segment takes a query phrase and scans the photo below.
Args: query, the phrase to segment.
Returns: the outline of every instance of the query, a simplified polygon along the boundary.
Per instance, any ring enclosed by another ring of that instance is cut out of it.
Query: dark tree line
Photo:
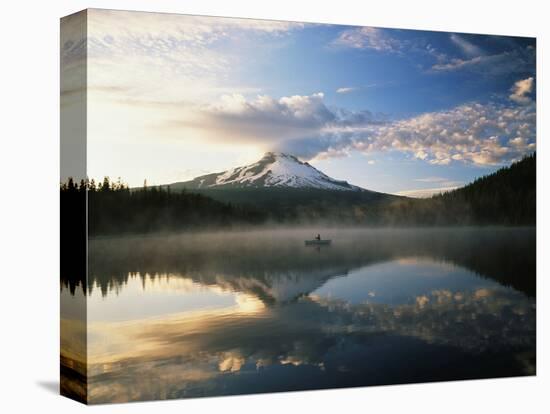
[[[60,202],[60,265],[61,281],[74,292],[76,285],[80,284],[81,287],[86,288],[87,244],[87,232],[86,213],[87,207],[85,185],[84,181],[79,185],[69,178],[68,182],[61,185]]]
[[[145,187],[138,189],[131,189],[119,180],[114,183],[107,177],[98,184],[93,180],[82,180],[77,184],[71,179],[61,185],[61,204],[63,205],[62,222],[72,222],[83,217],[75,210],[86,205],[87,197],[88,227],[89,236],[117,234],[139,234],[153,232],[170,232],[198,228],[221,227],[245,224],[256,224],[262,221],[262,215],[245,207],[220,202],[206,196],[185,191],[173,192],[164,187]],[[66,214],[72,217],[68,221]],[[76,212],[78,217],[73,217]]]
[[[402,199],[394,202],[382,209],[380,216],[385,224],[447,225],[535,225],[536,219],[536,154],[534,153],[519,161],[501,169],[492,174],[477,179],[471,183],[458,189],[426,199]]]

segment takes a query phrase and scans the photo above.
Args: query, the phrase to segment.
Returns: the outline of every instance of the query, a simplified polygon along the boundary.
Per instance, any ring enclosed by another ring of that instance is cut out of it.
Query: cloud
[[[439,60],[445,57],[440,51],[422,37],[414,38],[398,38],[390,34],[398,31],[394,29],[384,29],[372,27],[356,27],[340,32],[336,39],[331,42],[330,45],[337,48],[347,48],[365,50],[372,50],[383,53],[397,54],[403,56],[410,53],[432,56]]]
[[[466,55],[470,57],[474,57],[479,56],[484,54],[483,50],[479,47],[464,38],[463,36],[453,33],[449,37],[452,43],[459,47],[462,52]]]
[[[320,92],[306,96],[296,95],[277,99],[263,95],[249,101],[243,95],[226,95],[216,103],[200,108],[196,119],[190,122],[179,121],[185,126],[204,130],[206,138],[254,143],[264,148],[289,152],[306,159],[347,156],[352,150],[367,154],[375,152],[399,152],[431,164],[446,165],[456,162],[480,165],[495,165],[514,161],[536,149],[535,137],[536,111],[534,104],[520,106],[491,103],[468,103],[446,110],[431,112],[399,120],[390,120],[376,116],[368,111],[351,111],[340,108],[330,108],[324,104],[324,94]]]
[[[339,138],[334,143],[345,142],[346,146],[363,152],[386,151],[397,151],[409,154],[414,158],[434,164],[445,165],[455,162],[461,162],[479,165],[495,165],[515,160],[527,153],[535,150],[535,133],[536,115],[534,105],[522,107],[513,107],[491,103],[484,104],[472,103],[461,105],[449,110],[426,113],[406,119],[390,122],[380,125],[366,125],[333,131]],[[347,138],[342,141],[342,135]],[[330,146],[327,151],[331,151]]]
[[[451,191],[464,185],[463,181],[456,181],[443,177],[425,177],[412,180],[416,182],[425,183],[432,186],[428,188],[423,188],[411,189],[397,192],[396,194],[411,197],[421,198],[425,198],[430,197],[434,195],[446,192]]]
[[[336,90],[336,93],[343,94],[351,93],[352,92],[356,90],[356,88],[354,87],[341,87]]]
[[[431,43],[423,36],[403,38],[399,38],[392,35],[398,31],[394,29],[385,29],[370,27],[358,27],[341,31],[337,38],[332,41],[330,45],[339,48],[346,48],[366,50],[372,50],[383,53],[387,53],[399,55],[403,57],[410,57],[411,54],[418,56],[428,57],[435,60],[438,64],[444,64],[452,60],[449,56]],[[452,34],[450,37],[451,42],[460,48],[463,53],[468,57],[472,57],[484,53],[481,49],[457,34]]]
[[[279,145],[281,141],[290,140],[316,134],[327,125],[336,121],[338,116],[344,121],[345,116],[332,111],[323,103],[324,94],[320,92],[309,95],[295,95],[276,99],[266,95],[258,95],[254,100],[247,100],[243,95],[237,94],[224,95],[216,102],[187,110],[188,117],[170,121],[174,127],[192,128],[204,138],[216,141],[224,141],[229,139],[235,142],[256,143],[265,147],[270,147]]]
[[[487,76],[496,76],[513,73],[532,72],[535,64],[535,52],[533,48],[528,47],[523,49],[517,49],[496,54],[475,56],[468,59],[456,58],[451,58],[444,56],[431,66],[430,72],[450,72],[464,70],[481,74]]]
[[[233,45],[238,42],[240,48],[255,46],[265,48],[283,38],[293,31],[303,28],[304,24],[290,22],[151,13],[91,9],[87,11],[87,54],[89,70],[88,86],[109,88],[114,85],[128,89],[127,96],[162,101],[181,99],[181,91],[185,90],[186,98],[206,101],[217,95],[220,88],[229,89],[232,84],[233,75],[238,67],[248,63]],[[79,50],[78,45],[67,44],[62,46],[62,58],[68,61]]]
[[[61,60],[61,105],[65,106],[69,103],[74,103],[75,99],[70,99],[76,97],[76,104],[78,105],[84,92],[84,83],[86,68],[86,34],[84,30],[86,18],[84,11],[63,18],[61,22],[61,34],[60,38],[61,44],[60,54]]]
[[[296,28],[303,28],[305,24],[292,22],[268,20],[246,19],[202,16],[128,11],[91,9],[88,12],[89,32],[93,37],[96,47],[107,46],[110,51],[124,45],[123,41],[134,42],[135,51],[140,53],[142,47],[146,50],[168,51],[170,47],[182,42],[205,45],[211,44],[218,40],[236,36],[240,33],[252,32],[258,35],[283,35]]]
[[[341,87],[337,89],[336,88],[336,93],[343,94],[345,94],[354,92],[359,91],[364,91],[369,89],[382,87],[386,86],[390,86],[395,84],[395,82],[387,81],[389,82],[383,82],[367,84],[362,85],[358,86],[348,87]]]
[[[513,101],[519,104],[528,104],[533,101],[529,95],[533,92],[534,86],[534,77],[530,77],[522,80],[518,80],[511,89],[512,94],[508,97]]]
[[[469,59],[451,58],[451,59],[436,63],[432,66],[432,70],[437,71],[454,71],[463,69],[478,70],[482,68],[490,65],[497,64],[502,61],[507,57],[507,54],[496,54],[498,55],[479,56]]]
[[[338,36],[332,43],[333,46],[358,49],[369,49],[381,52],[396,53],[400,53],[404,47],[404,43],[388,35],[385,29],[371,27],[358,27],[356,28],[348,29],[341,32]]]
[[[456,189],[460,187],[459,185],[454,185],[456,186],[442,187],[431,188],[421,189],[417,189],[402,191],[395,193],[398,195],[409,197],[418,198],[428,198],[434,195],[445,193]]]
[[[460,50],[460,54],[450,54],[447,47],[444,51],[428,42],[423,36],[404,39],[393,36],[396,30],[367,27],[357,27],[342,31],[330,44],[335,47],[368,50],[372,50],[383,53],[388,53],[408,57],[412,55],[428,57],[436,63],[418,65],[428,73],[468,71],[480,74],[484,76],[498,76],[503,74],[532,72],[535,65],[536,50],[532,46],[518,47],[514,44],[509,50],[490,54],[472,42],[464,35],[453,33],[448,36],[449,42]]]
[[[424,178],[420,178],[413,180],[419,182],[434,183],[438,183],[446,181],[448,181],[448,179],[447,178],[439,177],[426,177]]]

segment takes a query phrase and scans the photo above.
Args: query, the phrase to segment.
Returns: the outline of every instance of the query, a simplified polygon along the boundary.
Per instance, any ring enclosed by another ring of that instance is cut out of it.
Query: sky
[[[87,165],[89,178],[118,177],[131,186],[176,182],[254,162],[267,151],[287,152],[307,161],[330,176],[372,190],[414,196],[424,196],[458,187],[519,159],[536,150],[536,39],[514,37],[258,20],[102,10],[88,10],[87,45],[68,39],[62,45],[62,111],[70,111],[71,73],[75,60],[87,63]]]

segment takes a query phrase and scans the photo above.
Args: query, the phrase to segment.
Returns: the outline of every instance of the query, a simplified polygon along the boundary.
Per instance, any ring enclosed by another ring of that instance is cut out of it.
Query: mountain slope
[[[322,221],[326,223],[354,223],[371,215],[376,205],[382,205],[400,198],[393,195],[367,190],[330,177],[308,164],[291,155],[280,153],[268,152],[258,162],[219,173],[210,174],[198,177],[190,181],[171,184],[167,186],[171,191],[186,191],[200,194],[224,203],[258,211],[266,214],[268,221],[276,223],[313,223]]]
[[[340,180],[333,179],[315,168],[306,162],[302,162],[292,155],[282,153],[268,152],[257,162],[249,165],[238,167],[219,173],[214,173],[201,176],[190,181],[171,184],[170,188],[175,189],[240,188],[293,188],[350,191],[361,191],[361,188]]]

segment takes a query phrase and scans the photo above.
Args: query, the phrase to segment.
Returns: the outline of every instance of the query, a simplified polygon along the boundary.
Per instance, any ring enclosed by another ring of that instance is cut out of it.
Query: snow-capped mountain
[[[293,155],[268,151],[260,160],[252,164],[231,169],[224,172],[204,175],[184,183],[177,183],[187,188],[203,189],[212,188],[255,188],[276,187],[305,188],[350,191],[361,191],[361,188],[342,181],[331,178],[306,162],[301,161]]]

